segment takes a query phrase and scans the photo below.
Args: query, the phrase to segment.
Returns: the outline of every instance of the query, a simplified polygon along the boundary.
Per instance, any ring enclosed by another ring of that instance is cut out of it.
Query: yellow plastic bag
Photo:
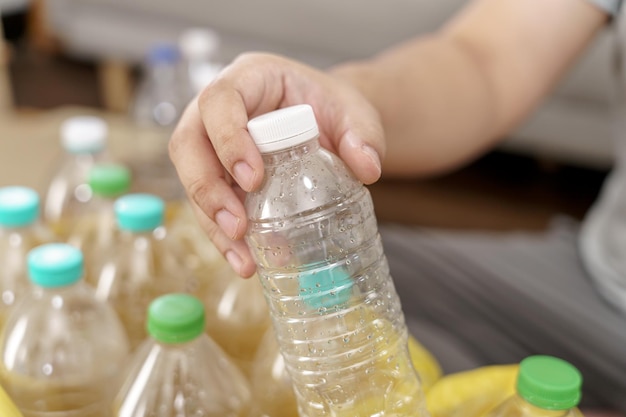
[[[432,417],[482,417],[506,399],[515,393],[515,387],[518,370],[518,364],[504,365],[489,366],[445,376],[436,382],[427,393],[427,405]]]
[[[4,390],[0,386],[0,416],[5,417],[22,417],[22,415],[9,397]]]

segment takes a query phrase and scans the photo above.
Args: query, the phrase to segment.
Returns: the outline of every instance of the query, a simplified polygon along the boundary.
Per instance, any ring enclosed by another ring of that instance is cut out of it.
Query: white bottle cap
[[[65,120],[62,124],[60,130],[61,141],[62,145],[67,152],[80,154],[81,153],[95,153],[101,151],[105,148],[108,134],[108,127],[105,121],[100,118],[92,116],[76,116]]]
[[[268,153],[292,147],[319,136],[319,130],[312,107],[310,105],[304,104],[284,108],[264,114],[250,120],[247,125],[249,132],[261,153]]]
[[[216,31],[204,28],[191,28],[184,31],[179,38],[179,47],[182,53],[187,60],[200,60],[213,59],[218,50],[220,45],[220,39]]]

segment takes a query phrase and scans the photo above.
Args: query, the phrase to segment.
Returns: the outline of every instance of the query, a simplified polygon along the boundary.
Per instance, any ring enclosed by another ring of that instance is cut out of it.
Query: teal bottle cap
[[[84,271],[83,258],[81,251],[71,245],[59,243],[52,243],[39,246],[30,251],[28,257],[28,269],[30,278],[33,283],[39,286],[49,288],[54,288],[67,286],[73,284],[81,279]]]
[[[338,266],[322,269],[315,269],[302,272],[299,277],[300,296],[309,307],[316,309],[328,309],[346,304],[352,294],[353,280],[343,267]]]
[[[29,225],[35,222],[39,215],[40,201],[38,193],[30,188],[18,186],[4,187],[0,189],[0,226],[9,227],[21,227]]]
[[[165,205],[163,200],[156,196],[149,194],[129,194],[117,199],[114,205],[114,209],[118,225],[120,229],[134,232],[145,232],[153,230],[163,224]]]
[[[517,391],[519,396],[537,407],[549,410],[567,410],[577,406],[581,398],[582,376],[576,367],[561,359],[549,356],[536,355],[526,358],[520,364],[517,385]]]
[[[150,305],[148,311],[148,318],[147,329],[149,334],[156,340],[163,343],[170,344],[184,343],[194,339],[201,335],[204,331],[205,325],[205,312],[203,304],[196,297],[186,294],[176,293],[162,296],[154,300]]]
[[[106,165],[97,165],[93,167],[89,173],[89,184],[94,194],[105,197],[116,197],[126,193],[129,191],[131,182],[131,175],[129,170],[125,167],[121,165],[108,164]]]

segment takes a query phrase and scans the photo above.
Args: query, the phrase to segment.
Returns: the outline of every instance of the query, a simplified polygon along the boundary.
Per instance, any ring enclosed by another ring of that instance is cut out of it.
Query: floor
[[[492,152],[470,165],[454,173],[436,179],[401,181],[383,180],[370,187],[380,221],[392,221],[448,228],[508,230],[513,229],[542,229],[556,214],[565,214],[580,220],[597,195],[606,172],[560,165],[550,161],[539,161],[532,157],[508,154],[503,152]],[[23,41],[14,43],[10,71],[12,81],[14,101],[17,107],[25,109],[47,109],[62,105],[102,106],[102,99],[98,87],[96,66],[90,62],[78,62],[65,57],[36,50]]]

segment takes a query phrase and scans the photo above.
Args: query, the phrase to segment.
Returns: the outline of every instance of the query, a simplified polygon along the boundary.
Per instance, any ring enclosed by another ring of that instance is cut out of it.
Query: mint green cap
[[[154,195],[148,194],[129,194],[117,199],[114,205],[114,209],[118,225],[120,229],[135,232],[145,232],[150,231],[162,225],[164,218],[165,203],[162,199]]]
[[[299,280],[300,296],[307,305],[315,309],[323,308],[327,309],[346,304],[352,294],[353,280],[344,268],[340,266],[334,266],[326,269],[315,269],[303,272],[299,275]]]
[[[0,187],[0,226],[9,227],[20,227],[29,225],[35,222],[39,216],[40,200],[39,196],[36,191],[30,188],[19,186]]]
[[[116,197],[126,193],[129,191],[131,182],[131,175],[129,170],[125,167],[121,165],[110,164],[94,166],[89,173],[89,184],[94,194],[105,197]]]
[[[550,356],[536,355],[524,359],[520,364],[517,385],[518,395],[530,403],[540,408],[551,410],[566,410],[577,406],[581,398],[582,376],[576,367],[561,359]]]
[[[156,340],[163,343],[170,344],[184,343],[194,339],[201,335],[204,331],[205,325],[205,312],[203,304],[195,297],[188,294],[174,293],[158,297],[150,305],[148,311],[148,319],[147,328],[150,335]]]
[[[39,246],[31,250],[28,255],[28,270],[31,281],[38,286],[49,288],[54,288],[68,286],[73,284],[81,279],[84,271],[83,256],[80,250],[70,245],[61,243],[52,243]]]

